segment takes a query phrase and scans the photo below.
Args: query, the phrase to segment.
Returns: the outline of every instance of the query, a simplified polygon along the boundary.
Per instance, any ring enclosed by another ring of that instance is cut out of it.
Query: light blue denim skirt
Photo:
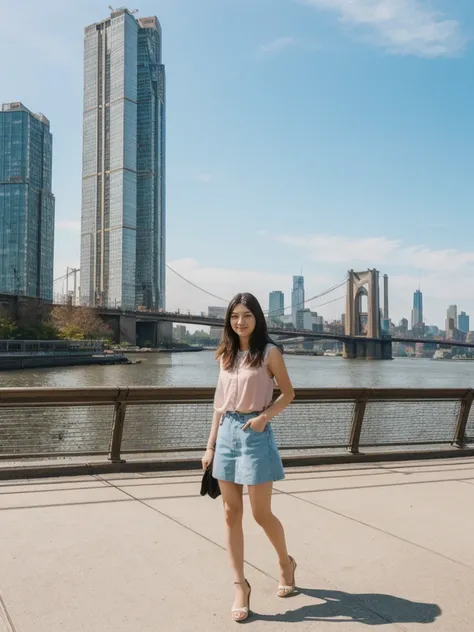
[[[256,485],[268,482],[281,480],[285,478],[282,463],[271,426],[268,423],[263,432],[258,432],[249,427],[245,431],[241,428],[251,419],[257,417],[258,413],[243,414],[235,412],[227,412],[222,418],[219,428],[213,465],[213,475],[216,479],[236,483],[242,485]]]

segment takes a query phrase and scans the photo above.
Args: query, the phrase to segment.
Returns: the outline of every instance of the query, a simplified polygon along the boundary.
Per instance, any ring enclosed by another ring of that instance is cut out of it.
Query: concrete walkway
[[[229,617],[233,590],[224,549],[222,503],[198,496],[200,474],[131,474],[0,483],[0,632],[180,632],[236,630]],[[248,510],[245,517],[247,574],[253,588],[253,616],[248,623],[254,630],[351,632],[380,627],[388,631],[472,632],[474,628],[474,459],[322,467],[289,471],[286,481],[276,484],[274,508],[286,526],[291,552],[299,563],[297,579],[301,594],[285,601],[276,598],[277,572],[274,554],[262,531],[253,522]]]

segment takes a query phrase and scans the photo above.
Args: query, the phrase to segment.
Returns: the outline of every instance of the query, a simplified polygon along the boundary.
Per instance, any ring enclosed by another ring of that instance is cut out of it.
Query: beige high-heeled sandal
[[[296,590],[296,586],[295,573],[297,568],[297,564],[295,560],[290,555],[290,562],[282,566],[287,566],[292,563],[293,567],[293,582],[291,586],[287,586],[281,585],[278,588],[277,592],[277,596],[281,598],[285,598],[293,594]]]
[[[247,620],[250,614],[250,605],[251,587],[248,581],[246,579],[241,582],[234,582],[235,585],[247,584],[249,590],[247,602],[247,606],[240,608],[232,608],[231,612],[233,621],[239,623],[243,622]],[[239,616],[244,615],[246,616]]]

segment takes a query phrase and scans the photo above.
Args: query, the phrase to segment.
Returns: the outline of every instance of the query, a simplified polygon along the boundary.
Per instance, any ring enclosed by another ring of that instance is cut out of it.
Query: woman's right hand
[[[214,456],[214,450],[210,449],[207,449],[201,461],[202,463],[202,467],[204,471],[207,470],[212,463]]]

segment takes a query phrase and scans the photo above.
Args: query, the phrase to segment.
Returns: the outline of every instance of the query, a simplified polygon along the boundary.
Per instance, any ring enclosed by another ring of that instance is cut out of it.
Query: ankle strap
[[[246,579],[240,582],[234,582],[235,585],[239,585],[248,583]]]

